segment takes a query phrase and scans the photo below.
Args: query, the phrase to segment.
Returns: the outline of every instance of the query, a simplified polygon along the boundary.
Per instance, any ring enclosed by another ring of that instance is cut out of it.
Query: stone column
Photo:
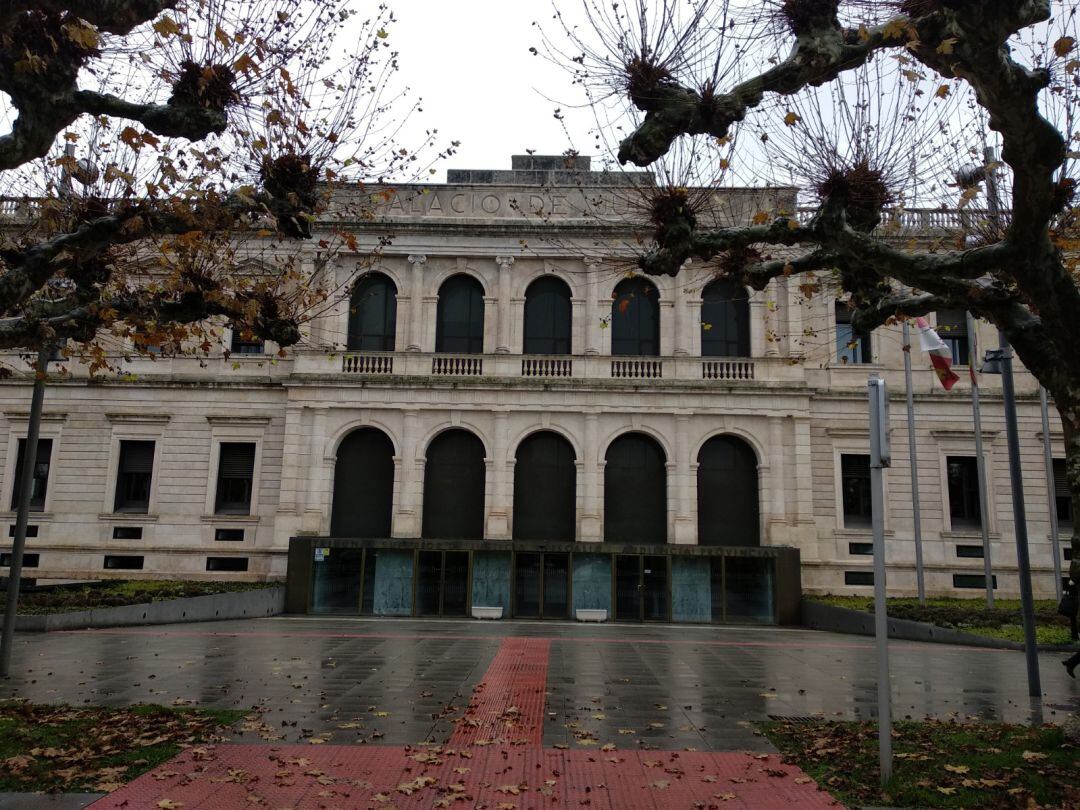
[[[599,494],[599,486],[600,466],[598,462],[598,426],[599,414],[588,412],[585,416],[585,426],[583,448],[583,457],[584,492],[580,540],[597,542],[602,541],[602,504]]]
[[[412,267],[410,285],[409,341],[407,351],[418,352],[423,350],[423,292],[424,286],[423,269],[427,259],[426,255],[409,255],[408,260]]]
[[[514,257],[502,256],[495,259],[499,267],[498,276],[497,325],[497,342],[494,353],[501,354],[510,354],[511,305],[510,294],[510,271],[515,261]]]
[[[487,527],[484,539],[510,539],[510,517],[511,505],[509,501],[507,473],[508,413],[501,410],[494,413],[494,428],[492,440],[492,451],[493,457],[490,462],[492,490],[487,518]]]
[[[674,536],[670,541],[679,544],[692,544],[697,542],[697,516],[692,497],[694,488],[692,484],[690,464],[689,413],[680,413],[675,416],[676,429],[675,434],[675,455],[672,479],[669,483],[669,500],[674,510]]]
[[[397,498],[397,510],[394,515],[392,531],[393,537],[420,537],[420,519],[422,512],[422,493],[423,467],[419,457],[418,443],[420,439],[419,410],[411,408],[403,411],[404,420],[401,445],[401,463],[400,492]]]
[[[764,353],[766,357],[779,356],[779,322],[780,324],[777,284],[773,280],[765,290],[766,295],[764,312],[765,318],[765,337]]]
[[[783,292],[782,298],[786,313],[787,331],[787,354],[792,357],[803,357],[805,340],[803,334],[804,328],[802,306],[798,300],[800,296],[797,282],[785,277],[781,283]]]
[[[783,417],[771,416],[768,419],[769,451],[771,472],[769,485],[770,503],[768,508],[767,529],[767,542],[772,545],[783,544],[786,525],[786,513],[784,464],[785,454],[783,439]]]
[[[674,356],[686,356],[691,353],[689,311],[684,281],[676,278],[674,290]]]
[[[599,294],[599,288],[600,266],[597,262],[586,259],[586,268],[584,288],[585,309],[584,350],[585,355],[597,355],[601,353],[600,329]]]
[[[310,437],[308,445],[308,476],[304,504],[304,516],[303,523],[305,530],[318,533],[326,533],[329,529],[329,516],[326,509],[331,499],[332,476],[328,475],[328,463],[325,457],[327,438],[326,434],[327,408],[323,406],[312,409],[312,420]]]

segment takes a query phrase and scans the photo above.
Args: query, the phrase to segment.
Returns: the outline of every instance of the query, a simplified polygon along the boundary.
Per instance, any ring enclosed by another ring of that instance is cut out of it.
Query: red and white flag
[[[923,351],[928,352],[933,367],[945,390],[949,391],[960,378],[952,370],[952,352],[925,318],[919,317],[916,321],[920,344]]]

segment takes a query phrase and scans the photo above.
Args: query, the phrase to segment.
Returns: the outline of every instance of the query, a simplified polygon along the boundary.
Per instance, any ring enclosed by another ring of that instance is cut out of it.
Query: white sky
[[[510,156],[534,148],[538,154],[561,154],[572,145],[584,154],[591,154],[593,142],[588,133],[594,119],[589,109],[570,109],[566,103],[581,103],[581,89],[571,86],[569,74],[528,51],[530,46],[540,46],[540,35],[532,21],[551,17],[549,0],[401,0],[391,5],[399,22],[390,30],[390,41],[400,54],[400,76],[423,101],[424,112],[411,123],[412,128],[437,127],[446,140],[462,141],[458,154],[441,163],[432,179],[443,183],[446,168],[479,169],[510,169]],[[580,5],[577,0],[559,2],[565,15]],[[560,106],[573,143],[553,113]]]

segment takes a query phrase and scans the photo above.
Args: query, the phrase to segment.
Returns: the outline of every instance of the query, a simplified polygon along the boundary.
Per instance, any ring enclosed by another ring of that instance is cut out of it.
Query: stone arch
[[[394,443],[386,433],[376,427],[358,427],[343,436],[336,448],[333,497],[331,512],[331,535],[345,537],[388,538],[391,532],[394,486]]]
[[[647,433],[632,430],[621,434],[609,444],[605,453],[604,478],[604,541],[609,543],[662,544],[667,542],[667,456],[661,443]]]
[[[576,537],[577,491],[577,457],[572,444],[561,433],[543,429],[533,431],[520,442],[515,450],[512,538],[524,540],[546,540],[572,542]]]
[[[697,493],[698,541],[701,545],[756,547],[761,545],[759,464],[757,454],[751,444],[737,436],[728,433],[715,435],[701,445],[697,455]]]
[[[422,537],[432,539],[482,539],[484,534],[486,474],[486,450],[483,442],[477,434],[465,428],[453,427],[440,432],[431,439],[425,449],[422,528]]]

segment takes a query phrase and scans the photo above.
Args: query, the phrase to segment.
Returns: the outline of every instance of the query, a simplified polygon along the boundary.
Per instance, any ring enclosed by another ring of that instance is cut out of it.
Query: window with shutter
[[[970,361],[970,346],[967,325],[967,315],[965,311],[955,310],[942,310],[937,312],[937,332],[952,353],[952,361],[954,365],[968,365]]]
[[[50,467],[52,444],[52,439],[39,439],[38,443],[36,461],[34,468],[30,500],[30,511],[44,511]],[[14,481],[12,489],[12,512],[18,509],[19,484],[21,480],[26,450],[26,439],[19,439],[18,450]]]
[[[114,507],[115,512],[144,513],[148,511],[154,459],[155,441],[121,441]]]
[[[231,514],[248,515],[250,511],[255,454],[255,443],[221,443],[220,448],[220,455],[217,482],[215,509],[215,514]]]

